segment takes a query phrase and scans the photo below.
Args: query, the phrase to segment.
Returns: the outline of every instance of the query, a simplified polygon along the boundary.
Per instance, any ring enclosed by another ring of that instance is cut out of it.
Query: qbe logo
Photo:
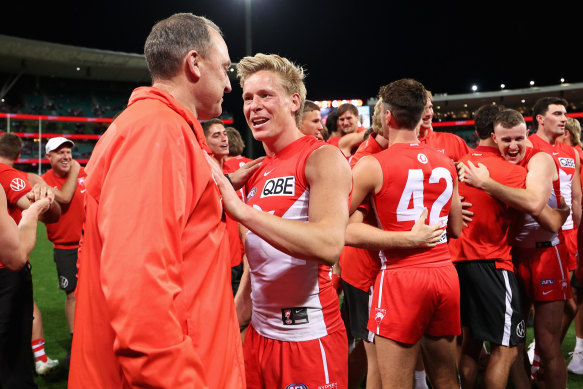
[[[559,162],[562,167],[572,168],[576,168],[574,159],[570,158],[558,158]]]
[[[289,176],[287,177],[279,177],[270,179],[265,182],[263,189],[261,193],[261,198],[275,196],[294,196],[295,192],[295,176]]]

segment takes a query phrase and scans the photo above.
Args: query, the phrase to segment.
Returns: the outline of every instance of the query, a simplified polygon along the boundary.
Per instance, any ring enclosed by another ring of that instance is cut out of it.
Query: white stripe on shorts
[[[377,307],[378,308],[380,309],[381,305],[382,295],[383,285],[385,270],[381,270],[381,278],[379,284],[379,292],[378,290],[379,295]],[[379,327],[380,322],[379,320],[377,323],[377,329],[376,334],[378,335],[380,331],[380,325]]]
[[[555,246],[553,246],[556,252],[557,256],[557,258],[560,270],[561,270],[561,276],[564,281],[565,277],[565,274],[559,252],[556,244]],[[567,300],[566,294],[566,290],[565,288],[563,299],[566,300]]]
[[[509,346],[510,344],[511,329],[512,321],[512,316],[513,312],[511,303],[513,295],[512,294],[512,290],[509,285],[508,272],[507,270],[503,270],[502,272],[504,279],[506,292],[505,307],[504,331],[503,336],[501,343],[504,346]]]
[[[329,384],[329,374],[327,364],[326,354],[320,339],[318,339],[318,340],[320,346],[323,364],[324,371],[325,375],[325,383],[328,384]]]

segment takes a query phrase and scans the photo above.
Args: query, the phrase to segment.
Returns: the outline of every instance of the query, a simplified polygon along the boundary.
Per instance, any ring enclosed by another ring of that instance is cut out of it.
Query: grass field
[[[35,299],[42,314],[47,354],[54,359],[62,360],[66,353],[66,349],[69,339],[69,334],[64,311],[65,293],[58,289],[58,281],[53,260],[52,245],[47,239],[44,224],[39,223],[37,244],[30,258],[32,270]],[[67,370],[60,367],[44,377],[37,377],[36,381],[40,389],[62,389],[67,387]],[[566,359],[573,348],[575,336],[572,325],[563,344],[563,352]],[[583,376],[568,375],[568,389],[583,389]],[[532,340],[532,328],[528,328],[527,337],[527,345]],[[92,388],[91,383],[87,383],[87,388]]]

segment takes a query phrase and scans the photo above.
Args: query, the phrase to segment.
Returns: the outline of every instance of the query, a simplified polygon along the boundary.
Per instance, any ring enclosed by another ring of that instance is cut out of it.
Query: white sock
[[[583,338],[576,337],[576,342],[574,351],[582,351],[583,353]]]
[[[424,370],[420,370],[422,371],[416,371],[414,372],[415,382],[415,388],[428,388],[426,380],[426,374]]]

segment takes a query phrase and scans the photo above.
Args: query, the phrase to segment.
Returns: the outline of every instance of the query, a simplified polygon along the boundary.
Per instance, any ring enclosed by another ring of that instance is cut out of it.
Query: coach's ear
[[[188,78],[196,82],[200,79],[202,74],[201,67],[202,57],[198,51],[194,50],[190,50],[185,57],[185,63],[184,65],[186,74]]]

